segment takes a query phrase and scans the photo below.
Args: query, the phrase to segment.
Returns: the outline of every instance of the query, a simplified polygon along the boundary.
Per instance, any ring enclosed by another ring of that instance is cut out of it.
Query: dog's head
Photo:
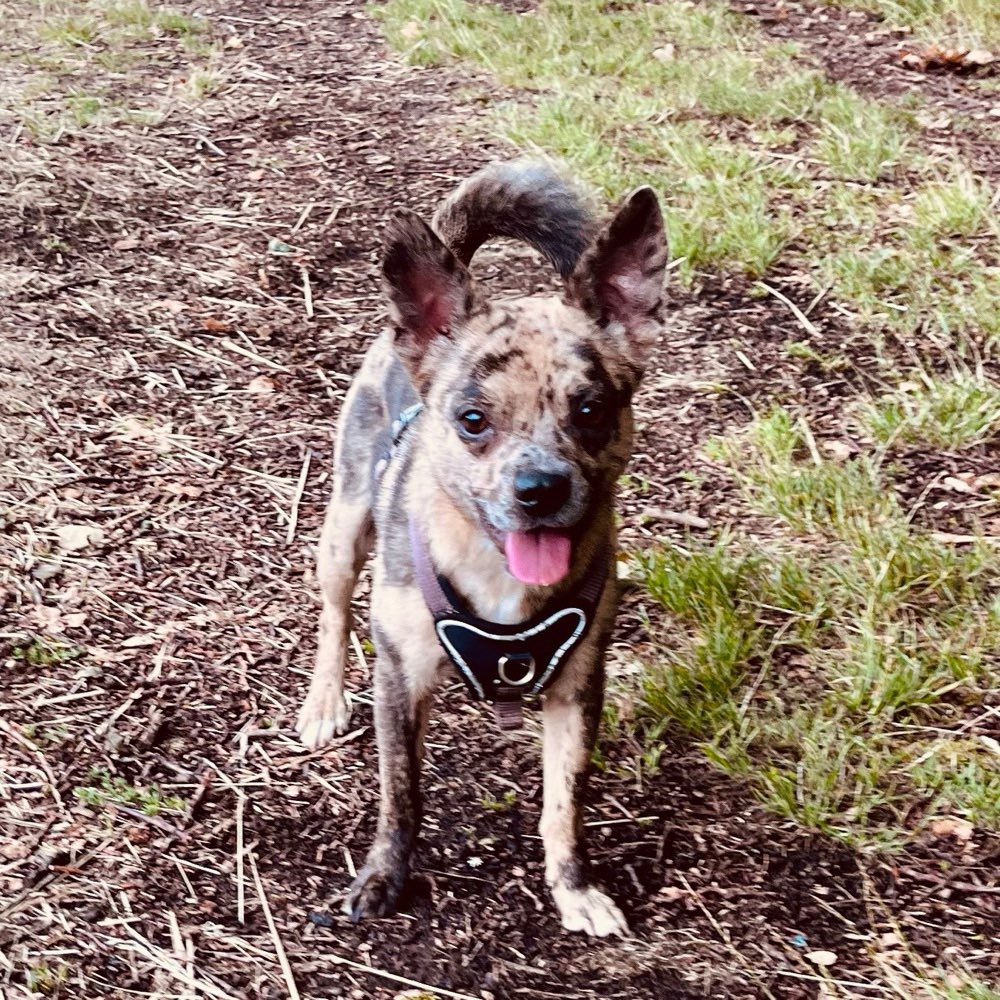
[[[539,295],[489,303],[475,286],[468,272],[430,228],[412,213],[400,213],[388,226],[383,274],[395,335],[395,347],[425,405],[436,483],[469,518],[476,519],[505,553],[510,573],[528,584],[553,585],[568,574],[574,549],[600,509],[606,509],[631,452],[633,429],[631,399],[660,330],[667,246],[660,208],[653,192],[645,187],[632,194],[585,251],[566,283],[564,298]]]

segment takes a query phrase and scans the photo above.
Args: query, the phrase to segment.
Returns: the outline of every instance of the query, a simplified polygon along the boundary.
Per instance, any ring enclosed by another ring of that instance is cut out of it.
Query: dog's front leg
[[[565,928],[599,937],[628,934],[628,926],[618,907],[608,896],[590,883],[583,838],[583,801],[591,755],[596,742],[603,695],[603,663],[597,662],[581,690],[566,692],[558,685],[545,697],[543,751],[544,802],[540,828],[545,850],[546,877]]]
[[[406,654],[386,629],[374,621],[372,630],[376,648],[376,661],[374,670],[375,726],[379,757],[380,805],[376,836],[363,867],[349,890],[342,909],[355,922],[367,916],[383,916],[392,913],[409,874],[412,855],[422,815],[419,775],[423,754],[424,737],[433,688],[432,680],[439,654],[435,643],[429,658],[425,643],[409,643]]]

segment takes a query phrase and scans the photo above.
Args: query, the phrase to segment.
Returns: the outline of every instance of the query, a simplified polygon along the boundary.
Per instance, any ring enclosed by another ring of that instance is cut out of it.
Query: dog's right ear
[[[436,348],[449,340],[476,309],[477,298],[472,279],[465,267],[425,222],[412,212],[403,209],[392,218],[386,230],[383,266],[383,286],[395,332],[395,349],[414,377],[426,365],[428,352],[437,355]]]

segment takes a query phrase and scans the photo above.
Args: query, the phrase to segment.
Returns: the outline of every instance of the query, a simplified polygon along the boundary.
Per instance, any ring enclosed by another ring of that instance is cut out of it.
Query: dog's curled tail
[[[541,160],[520,159],[489,165],[465,181],[443,203],[434,216],[433,228],[462,263],[467,265],[482,244],[496,236],[514,238],[535,248],[555,266],[563,278],[568,276],[595,234],[595,221],[582,196],[553,166]]]

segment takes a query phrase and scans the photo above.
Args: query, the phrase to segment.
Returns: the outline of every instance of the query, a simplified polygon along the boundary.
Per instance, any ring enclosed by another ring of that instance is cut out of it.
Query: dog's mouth
[[[504,538],[504,549],[509,571],[515,578],[524,583],[537,586],[552,586],[563,580],[569,573],[572,554],[572,539],[568,530],[544,527],[526,531],[507,532]]]

